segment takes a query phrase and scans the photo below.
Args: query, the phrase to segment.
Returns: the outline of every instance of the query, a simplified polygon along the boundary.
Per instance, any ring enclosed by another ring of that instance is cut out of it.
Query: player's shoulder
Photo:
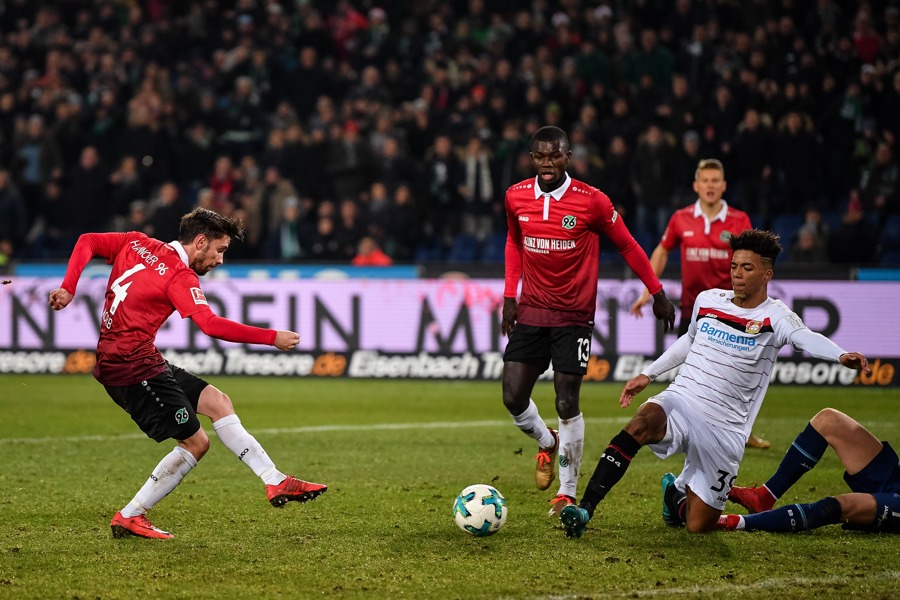
[[[769,301],[768,311],[774,316],[782,317],[783,316],[788,316],[794,314],[792,310],[780,299],[769,298],[770,302]]]
[[[535,178],[528,178],[511,185],[507,189],[507,195],[530,194],[534,194],[533,190],[535,185]]]
[[[698,294],[698,301],[708,305],[728,304],[733,296],[733,291],[720,288],[712,288],[703,291]]]
[[[734,221],[743,221],[750,222],[750,217],[748,213],[735,207],[731,205],[728,205],[727,212],[727,219]]]
[[[608,196],[599,189],[583,181],[571,178],[569,187],[567,192],[583,196],[604,199],[608,200]]]

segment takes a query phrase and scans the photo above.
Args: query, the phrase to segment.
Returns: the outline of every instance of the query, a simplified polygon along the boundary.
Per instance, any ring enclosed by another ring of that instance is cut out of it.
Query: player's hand
[[[619,402],[622,408],[629,406],[633,398],[647,387],[651,381],[647,375],[641,374],[636,377],[628,381],[622,391]]]
[[[663,289],[654,295],[653,312],[655,317],[663,322],[664,334],[670,331],[674,331],[675,309],[673,305],[666,295]]]
[[[841,364],[847,367],[862,371],[867,375],[871,374],[871,370],[868,364],[867,358],[862,354],[855,352],[849,352],[841,355],[839,359]]]
[[[502,335],[506,336],[513,331],[514,328],[517,321],[517,301],[513,298],[505,298],[502,310],[501,331]]]
[[[300,337],[298,333],[290,331],[277,331],[274,346],[280,350],[285,351],[293,350],[299,343]]]
[[[58,287],[50,292],[48,301],[49,305],[52,309],[57,311],[62,309],[69,305],[73,299],[73,295],[66,290]]]
[[[638,318],[642,318],[643,316],[642,308],[648,303],[651,297],[648,290],[644,289],[641,295],[632,305],[629,310],[631,314]]]

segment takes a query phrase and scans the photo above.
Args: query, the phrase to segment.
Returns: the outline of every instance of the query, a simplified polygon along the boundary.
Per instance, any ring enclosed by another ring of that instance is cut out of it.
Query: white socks
[[[579,470],[583,452],[585,429],[583,414],[579,413],[576,417],[568,419],[559,418],[559,447],[558,454],[560,487],[558,494],[572,497],[576,497],[576,492]]]
[[[555,440],[548,427],[539,414],[537,406],[532,399],[529,399],[529,405],[527,409],[519,415],[512,415],[515,424],[527,435],[535,439],[541,448],[549,448],[553,447]]]
[[[129,518],[144,514],[176,487],[182,479],[193,467],[197,465],[197,461],[191,453],[177,445],[174,450],[164,457],[154,470],[148,480],[126,507],[120,511],[123,517]]]
[[[212,423],[214,429],[221,442],[230,450],[259,477],[263,480],[266,485],[276,485],[285,479],[286,475],[277,470],[273,462],[255,438],[245,430],[236,414],[231,414]]]

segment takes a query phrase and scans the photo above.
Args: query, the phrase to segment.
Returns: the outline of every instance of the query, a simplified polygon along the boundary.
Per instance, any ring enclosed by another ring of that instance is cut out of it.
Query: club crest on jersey
[[[746,332],[752,334],[758,334],[763,324],[763,323],[759,321],[753,321],[751,320],[747,322],[745,330]]]
[[[574,228],[576,224],[576,217],[569,215],[565,215],[562,220],[562,227],[566,229],[570,230]]]
[[[727,231],[722,231],[720,235],[720,240],[727,243],[730,239],[732,237],[732,233],[731,232],[726,230]]]
[[[200,288],[190,288],[191,293],[195,304],[199,304],[208,305],[208,303],[203,292]]]

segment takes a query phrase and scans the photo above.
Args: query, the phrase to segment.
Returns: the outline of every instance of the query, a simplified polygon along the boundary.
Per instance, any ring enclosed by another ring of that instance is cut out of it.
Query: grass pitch
[[[150,513],[155,524],[176,534],[173,540],[112,539],[108,525],[111,516],[129,500],[172,444],[149,441],[90,377],[0,376],[0,598],[312,598],[583,598],[692,596],[714,598],[895,597],[900,586],[898,538],[845,532],[836,526],[796,535],[721,533],[702,536],[666,527],[661,520],[660,477],[667,471],[679,472],[682,456],[661,461],[645,448],[609,496],[581,540],[566,540],[558,523],[545,515],[555,487],[540,493],[533,485],[535,444],[513,426],[500,401],[500,383],[456,383],[248,378],[216,378],[211,381],[230,395],[245,426],[258,438],[281,470],[330,485],[327,493],[315,502],[277,510],[268,505],[261,482],[215,439],[208,422],[202,419],[212,439],[212,449],[182,484]],[[771,451],[747,450],[738,483],[764,482],[805,422],[822,406],[835,406],[862,421],[879,437],[900,442],[900,415],[896,390],[778,387],[771,390],[754,429],[774,443]],[[474,538],[456,529],[451,512],[452,501],[464,486],[492,482],[509,500],[509,517],[504,529],[490,538]],[[587,435],[582,490],[604,446],[636,410],[618,408],[618,384],[585,384],[582,393]],[[786,495],[782,502],[809,501],[845,491],[839,461],[832,451]],[[534,394],[545,420],[555,422],[551,383],[540,383]]]

